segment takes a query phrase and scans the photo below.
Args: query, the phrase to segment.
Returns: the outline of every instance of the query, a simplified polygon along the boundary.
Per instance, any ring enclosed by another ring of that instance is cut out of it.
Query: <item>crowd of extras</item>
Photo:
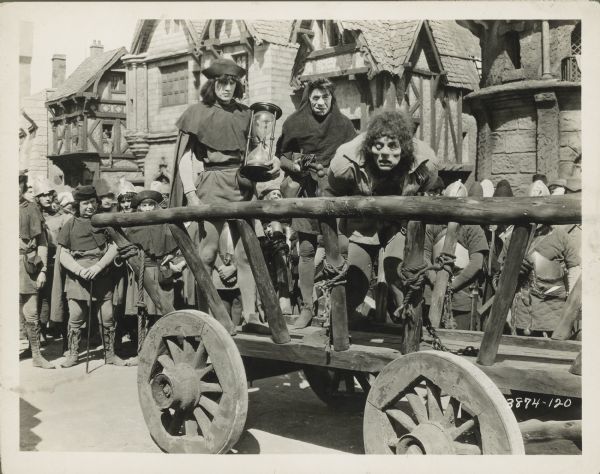
[[[240,101],[244,70],[228,59],[219,59],[202,72],[208,80],[201,89],[201,101],[188,109],[177,122],[179,133],[170,183],[153,182],[148,190],[137,188],[123,178],[112,185],[104,180],[58,192],[45,178],[28,179],[26,173],[20,174],[20,312],[22,335],[30,344],[20,358],[31,357],[36,368],[74,367],[84,347],[89,351],[88,334],[95,348],[100,341],[105,362],[116,366],[135,365],[148,330],[163,316],[155,303],[157,295],[149,295],[126,257],[141,257],[143,276],[156,282],[152,290],[176,309],[197,308],[208,311],[206,302],[166,223],[123,228],[127,253],[105,228],[92,226],[91,217],[98,213],[140,213],[163,208],[229,202],[329,196],[393,196],[492,197],[510,200],[514,193],[508,181],[442,182],[433,149],[414,136],[415,127],[405,112],[385,111],[372,117],[363,133],[358,133],[336,105],[334,84],[325,78],[306,83],[299,109],[284,121],[267,181],[251,182],[240,175],[251,113]],[[375,291],[378,282],[386,282],[387,321],[397,321],[404,302],[403,263],[407,234],[405,221],[348,218],[338,219],[339,260],[326,259],[318,220],[294,218],[275,221],[252,221],[283,313],[291,329],[300,330],[312,324],[326,324],[330,312],[328,282],[333,279],[344,285],[350,329],[375,318]],[[423,314],[426,321],[437,271],[447,271],[449,276],[440,326],[448,329],[483,330],[486,314],[480,310],[494,296],[505,261],[513,226],[460,225],[458,229],[456,250],[443,270],[433,268],[443,254],[446,225],[426,225],[423,259],[432,268],[424,273]],[[504,333],[532,337],[551,337],[563,315],[567,298],[581,275],[581,225],[538,225],[531,234]],[[270,331],[251,267],[235,224],[226,220],[204,220],[184,224],[237,330],[268,335]],[[534,175],[527,194],[534,197],[581,192],[581,176],[575,173],[569,178],[549,181],[544,175]],[[40,350],[54,340],[63,342],[60,360],[47,361]],[[581,337],[580,321],[573,328],[571,338]],[[192,173],[194,159],[201,164],[199,173]]]

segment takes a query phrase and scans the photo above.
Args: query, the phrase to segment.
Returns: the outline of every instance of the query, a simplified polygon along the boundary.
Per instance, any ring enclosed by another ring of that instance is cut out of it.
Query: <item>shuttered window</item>
[[[188,101],[188,65],[187,62],[169,66],[160,67],[161,75],[161,95],[162,97],[161,106],[165,107],[186,104]]]

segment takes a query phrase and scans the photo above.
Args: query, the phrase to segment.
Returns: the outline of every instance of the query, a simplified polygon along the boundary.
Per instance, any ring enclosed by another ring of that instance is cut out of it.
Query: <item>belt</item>
[[[227,162],[223,163],[204,163],[204,171],[219,171],[232,169],[239,168],[241,164],[240,162],[232,162],[228,163]]]

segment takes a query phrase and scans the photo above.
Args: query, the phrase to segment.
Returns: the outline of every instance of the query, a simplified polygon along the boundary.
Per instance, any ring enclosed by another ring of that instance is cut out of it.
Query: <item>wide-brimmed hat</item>
[[[135,195],[132,199],[132,207],[137,208],[144,200],[149,199],[154,200],[159,205],[163,200],[162,194],[157,191],[151,190],[143,190]]]
[[[481,183],[477,181],[474,181],[469,188],[468,193],[469,197],[484,197],[483,190]]]
[[[549,196],[550,192],[548,188],[542,180],[535,180],[530,186],[528,192],[528,196],[532,197],[545,196]]]
[[[83,185],[81,186],[77,186],[73,193],[73,197],[75,201],[83,201],[92,199],[98,197],[96,191],[95,187],[92,185]]]
[[[232,60],[230,59],[221,57],[213,61],[210,66],[202,70],[202,74],[209,79],[213,79],[219,77],[223,75],[230,75],[238,78],[242,78],[246,73],[246,71]]]
[[[467,197],[468,193],[466,188],[463,183],[459,179],[447,186],[443,193],[444,196],[449,197]]]
[[[494,195],[495,189],[494,191],[494,186],[491,180],[487,179],[485,179],[480,182],[483,192],[483,197],[493,197]]]
[[[510,184],[507,180],[503,179],[503,180],[499,181],[494,192],[493,197],[513,197],[513,194],[512,189]]]
[[[32,185],[33,191],[34,196],[38,196],[48,194],[55,189],[54,188],[46,177],[39,177],[34,178]]]
[[[68,191],[63,191],[65,192],[59,192],[57,196],[58,202],[61,207],[65,207],[67,205],[75,202],[72,193]]]

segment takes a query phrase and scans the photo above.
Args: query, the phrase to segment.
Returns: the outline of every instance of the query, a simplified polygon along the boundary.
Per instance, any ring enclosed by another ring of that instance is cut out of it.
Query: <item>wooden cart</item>
[[[531,419],[519,423],[505,397],[512,397],[513,405],[545,406],[578,404],[581,399],[581,342],[501,335],[515,291],[520,264],[525,254],[532,223],[567,224],[581,222],[581,199],[568,196],[539,198],[468,198],[400,197],[293,199],[167,209],[140,214],[102,214],[93,217],[94,226],[107,226],[118,245],[126,244],[120,227],[167,223],[208,303],[211,315],[197,310],[174,310],[170,303],[160,300],[151,280],[144,280],[145,288],[164,315],[149,331],[139,358],[138,383],[140,405],[151,436],[160,448],[167,452],[226,453],[235,445],[244,428],[248,405],[247,380],[302,369],[316,394],[331,406],[364,408],[364,447],[367,454],[524,454],[524,439],[542,439],[546,437],[581,438],[581,422],[577,419],[540,421]],[[320,219],[327,261],[340,262],[335,217],[356,217],[408,221],[405,266],[423,263],[424,223],[514,224],[508,255],[484,333],[439,329],[431,335],[422,330],[421,313],[422,297],[417,290],[410,304],[413,318],[398,326],[375,321],[349,333],[343,284],[332,287],[330,328],[310,327],[300,330],[288,330],[256,236],[247,220],[252,218],[276,220],[286,217],[312,217]],[[237,228],[249,258],[272,335],[237,333],[183,224],[200,219],[226,219]],[[139,273],[140,263],[134,256],[128,262]]]

